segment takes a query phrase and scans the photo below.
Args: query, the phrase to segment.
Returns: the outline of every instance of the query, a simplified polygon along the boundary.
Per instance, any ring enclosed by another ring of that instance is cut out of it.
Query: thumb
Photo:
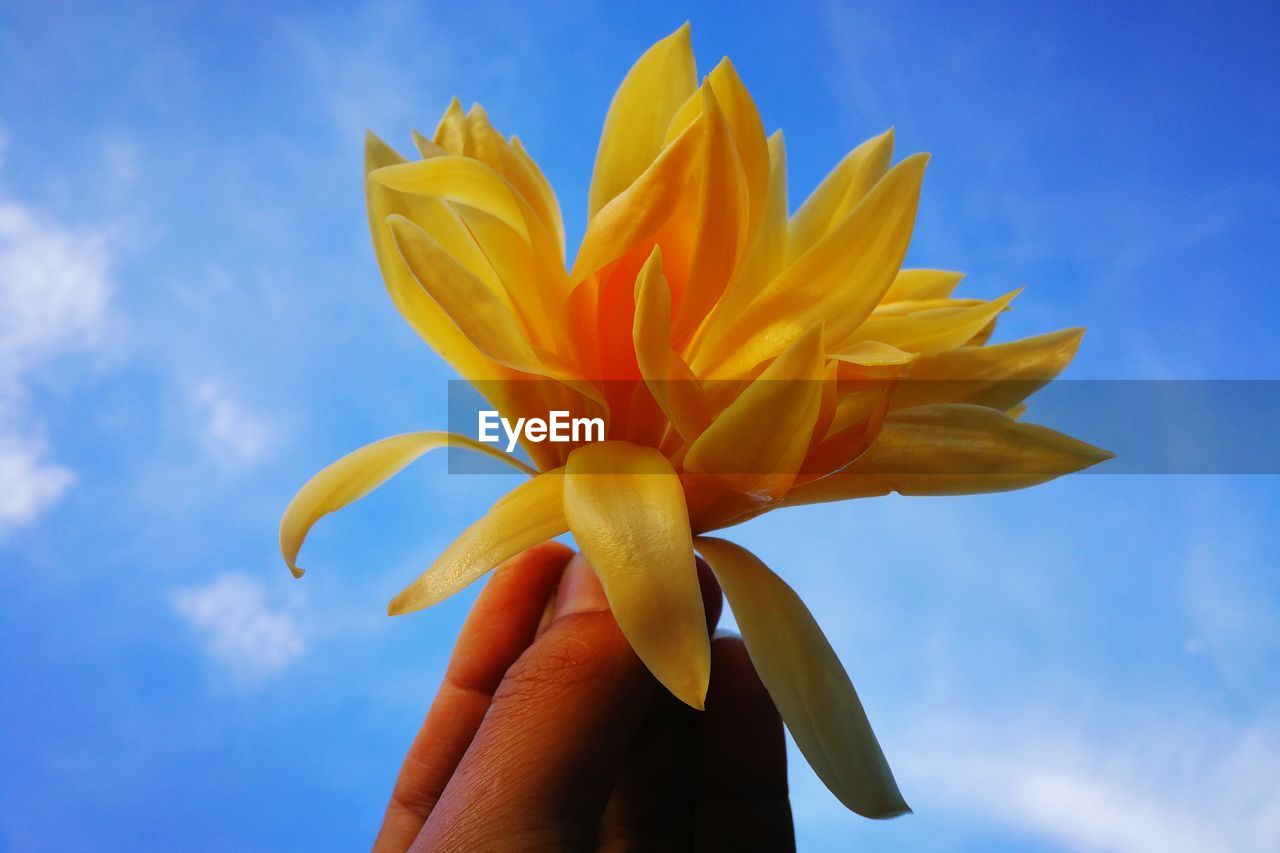
[[[628,745],[650,705],[656,684],[632,649],[611,615],[603,588],[580,554],[566,567],[553,609],[552,624],[509,669],[476,736],[412,849],[594,849],[600,819],[627,754]]]

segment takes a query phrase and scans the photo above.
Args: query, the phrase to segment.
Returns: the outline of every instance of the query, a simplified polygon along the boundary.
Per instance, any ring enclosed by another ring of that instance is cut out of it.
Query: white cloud
[[[213,660],[226,669],[233,679],[243,684],[254,683],[283,671],[303,654],[306,644],[301,630],[293,614],[283,609],[274,609],[266,602],[266,590],[260,582],[243,574],[229,573],[217,578],[208,585],[176,590],[170,595],[173,610],[188,622],[202,637],[204,651]]]
[[[68,469],[47,459],[48,448],[38,416],[30,410],[27,387],[32,373],[62,355],[91,349],[101,338],[111,291],[109,250],[104,236],[95,232],[77,232],[37,216],[21,204],[0,199],[0,530],[31,523],[42,511],[54,503],[75,478]]]
[[[1121,713],[1113,719],[1122,725],[1070,726],[1061,719],[1020,720],[997,726],[993,720],[926,724],[912,740],[928,745],[929,756],[912,756],[917,777],[940,806],[1041,837],[1074,850],[1116,851],[1120,853],[1195,853],[1205,850],[1280,850],[1280,793],[1275,769],[1280,763],[1280,741],[1273,727],[1218,718],[1194,719],[1181,712],[1159,720]]]
[[[269,448],[275,431],[265,419],[255,414],[227,393],[218,382],[210,380],[197,385],[192,396],[197,412],[200,437],[208,453],[221,464],[228,466],[248,465],[258,461]]]
[[[39,439],[0,433],[0,527],[21,525],[31,522],[46,508],[57,500],[74,479],[74,475],[64,467],[44,459],[45,448]]]
[[[0,366],[0,377],[7,382],[16,382],[19,374],[51,356],[92,346],[99,339],[110,291],[108,250],[103,235],[95,233],[77,233],[38,218],[22,205],[0,201]]]

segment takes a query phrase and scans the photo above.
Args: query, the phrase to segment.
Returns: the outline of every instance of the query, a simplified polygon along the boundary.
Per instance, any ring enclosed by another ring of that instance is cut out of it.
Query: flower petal
[[[956,307],[931,308],[906,314],[870,317],[837,345],[842,348],[861,341],[872,340],[890,344],[906,351],[924,354],[935,354],[963,345],[981,331],[1004,310],[1021,291],[1016,290],[990,301],[972,305],[962,304]]]
[[[821,325],[815,325],[780,356],[721,413],[691,446],[684,460],[684,469],[693,473],[722,475],[746,492],[776,496],[785,492],[800,469],[821,409],[824,373]]]
[[[388,220],[396,247],[415,280],[436,302],[476,348],[495,361],[516,370],[543,376],[546,372],[529,344],[528,336],[505,300],[473,275],[425,231],[407,218],[393,214]]]
[[[794,591],[755,556],[731,542],[702,536],[694,542],[716,576],[733,611],[752,662],[798,746],[818,776],[846,807],[869,818],[891,818],[911,811],[901,795],[849,676],[805,605]]]
[[[848,154],[822,182],[796,212],[790,223],[790,257],[795,260],[819,242],[848,214],[885,174],[891,161],[895,134],[891,129],[864,142]]]
[[[508,371],[477,350],[435,301],[417,283],[397,251],[386,219],[393,214],[405,215],[430,228],[448,253],[478,276],[488,269],[494,287],[499,285],[483,255],[447,205],[437,200],[407,197],[367,180],[366,187],[370,229],[377,259],[390,296],[399,311],[422,338],[468,380],[495,379],[505,376]],[[366,137],[366,173],[387,165],[406,162],[372,133]]]
[[[893,491],[905,495],[955,495],[1004,491],[1033,486],[1113,458],[1111,453],[1042,426],[1020,423],[999,410],[965,404],[934,404],[889,413],[878,436],[865,453],[839,473],[795,487],[786,496],[785,504],[794,505],[883,495]]]
[[[482,518],[468,528],[434,563],[429,569],[397,595],[388,605],[388,615],[401,615],[428,607],[456,593],[502,562],[528,548],[560,535],[567,531],[562,502],[563,469],[555,469],[537,475],[498,500]]]
[[[735,147],[738,153],[749,190],[751,209],[750,223],[753,230],[760,221],[769,190],[771,170],[771,153],[758,108],[731,61],[726,57],[708,74],[708,79],[727,120]]]
[[[601,208],[589,222],[572,269],[570,280],[576,284],[625,254],[644,239],[653,237],[676,210],[688,188],[689,178],[696,161],[701,142],[701,132],[697,125],[689,127],[650,164],[633,182]]]
[[[897,275],[881,302],[886,303],[908,300],[919,300],[948,298],[964,277],[963,273],[951,271],[931,269],[902,269]]]
[[[654,676],[678,698],[694,708],[702,709],[709,678],[710,650],[684,494],[678,477],[663,454],[651,448],[613,441],[582,446],[569,455],[564,481],[564,510],[571,532],[600,579],[617,622],[635,650]]]
[[[549,185],[532,160],[521,148],[514,136],[509,143],[492,127],[483,108],[476,104],[468,111],[467,120],[471,135],[475,140],[475,156],[503,176],[528,204],[548,232],[555,234],[561,262],[563,258],[564,242],[563,224],[557,200]]]
[[[526,216],[526,206],[516,191],[501,175],[485,164],[468,156],[442,155],[436,157],[379,168],[369,174],[370,180],[402,193],[432,196],[474,207],[492,215],[514,230],[527,241],[531,240],[530,221],[537,219],[530,210]]]
[[[779,130],[768,139],[771,164],[770,179],[760,225],[756,229],[749,248],[722,300],[715,308],[716,315],[723,314],[730,318],[736,317],[764,286],[783,270],[786,259],[788,242],[786,161],[785,142],[782,134]]]
[[[992,346],[964,346],[917,359],[911,370],[909,379],[898,385],[891,406],[903,409],[930,403],[967,403],[999,409],[1009,409],[1056,377],[1070,363],[1078,348],[1085,330],[1073,328]]]
[[[367,495],[428,451],[447,446],[461,446],[481,452],[530,474],[536,473],[513,456],[464,436],[443,432],[418,432],[392,436],[365,446],[339,459],[316,474],[299,490],[286,509],[282,517],[279,536],[282,555],[296,578],[304,573],[297,565],[297,558],[308,531],[319,519]]]
[[[913,155],[892,168],[841,222],[769,284],[736,319],[725,317],[726,323],[708,335],[691,365],[700,377],[717,379],[743,375],[780,352],[815,322],[823,320],[828,341],[841,343],[872,311],[898,271],[911,236],[927,155]]]
[[[690,25],[686,23],[673,33],[650,47],[633,66],[620,85],[611,103],[601,135],[601,140],[589,193],[589,218],[593,218],[605,205],[633,183],[652,163],[662,148],[667,128],[673,114],[697,86],[695,62],[690,42]]]
[[[751,199],[747,179],[725,116],[711,86],[703,86],[703,140],[697,173],[699,181],[698,207],[691,264],[672,324],[672,337],[678,347],[701,324],[728,284],[749,237]]]
[[[636,278],[633,340],[639,369],[651,394],[685,442],[694,440],[711,421],[710,406],[692,373],[671,347],[670,314],[670,294],[662,269],[661,250],[656,247]]]

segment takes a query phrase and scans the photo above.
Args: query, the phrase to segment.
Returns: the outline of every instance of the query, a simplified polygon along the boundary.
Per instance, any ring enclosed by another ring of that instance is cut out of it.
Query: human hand
[[[378,852],[407,850],[479,851],[498,850],[794,850],[782,723],[738,637],[713,639],[711,680],[703,713],[681,704],[653,679],[618,628],[598,581],[581,556],[556,543],[544,543],[502,565],[480,595],[461,632],[442,685],[406,757],[373,850]],[[699,574],[709,631],[713,631],[723,605],[720,590],[709,570],[699,560]]]

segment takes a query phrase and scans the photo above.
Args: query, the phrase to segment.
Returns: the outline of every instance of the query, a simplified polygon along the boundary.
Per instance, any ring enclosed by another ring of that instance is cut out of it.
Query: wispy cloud
[[[30,523],[58,499],[75,478],[65,466],[49,460],[41,420],[29,403],[28,385],[32,374],[66,354],[87,351],[99,342],[104,328],[111,291],[111,255],[105,235],[91,231],[75,231],[44,218],[16,201],[0,199],[0,530]],[[0,132],[0,164],[3,160],[4,136]]]
[[[203,446],[215,461],[226,467],[250,465],[260,460],[271,444],[275,431],[267,419],[249,410],[243,403],[231,396],[218,381],[206,380],[193,389],[192,398],[196,416],[196,428]]]
[[[921,777],[931,781],[931,794],[952,809],[1042,837],[1071,849],[1117,851],[1121,853],[1194,853],[1205,850],[1259,850],[1280,848],[1280,789],[1275,784],[1280,745],[1273,727],[1175,712],[1161,718],[1131,710],[1118,716],[1130,725],[1101,727],[1064,725],[1064,720],[1004,721],[995,727],[990,720],[926,725],[917,741],[930,744],[930,757],[918,765]]]
[[[0,433],[0,532],[8,526],[17,527],[31,522],[47,507],[57,500],[74,479],[74,475],[66,468],[48,460],[43,440],[37,436]]]
[[[200,637],[205,653],[239,684],[251,685],[284,671],[304,653],[306,644],[300,625],[291,611],[268,604],[266,588],[258,581],[244,574],[226,573],[204,586],[177,589],[170,594],[173,611],[188,622]]]

